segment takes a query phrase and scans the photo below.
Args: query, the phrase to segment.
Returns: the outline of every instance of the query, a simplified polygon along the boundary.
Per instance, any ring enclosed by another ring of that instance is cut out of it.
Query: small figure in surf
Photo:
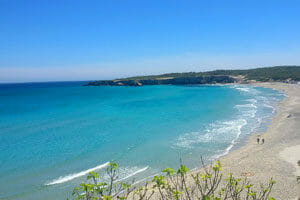
[[[264,144],[264,138],[262,138],[262,144]]]
[[[257,142],[259,145],[260,140],[261,139],[257,138]]]

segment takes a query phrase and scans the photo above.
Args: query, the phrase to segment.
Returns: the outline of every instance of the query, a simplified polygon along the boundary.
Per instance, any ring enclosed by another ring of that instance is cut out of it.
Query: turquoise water
[[[201,154],[206,160],[213,160],[229,152],[231,148],[239,144],[252,131],[260,132],[264,130],[270,119],[275,113],[274,107],[284,98],[284,94],[274,90],[243,85],[219,86],[155,86],[133,87],[82,87],[80,83],[47,83],[0,85],[0,199],[18,199],[22,200],[45,199],[65,199],[70,196],[73,187],[83,181],[90,170],[101,171],[109,161],[117,161],[120,166],[120,179],[125,181],[133,178],[140,180],[156,174],[165,167],[177,167],[181,159],[190,169],[199,166]]]

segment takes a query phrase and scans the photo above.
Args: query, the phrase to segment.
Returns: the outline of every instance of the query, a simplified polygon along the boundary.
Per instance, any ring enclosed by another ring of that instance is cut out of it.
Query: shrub
[[[76,200],[108,200],[117,199],[124,200],[128,199],[139,200],[149,200],[153,199],[170,200],[192,200],[196,199],[203,200],[237,200],[241,199],[252,200],[274,200],[270,195],[272,189],[275,182],[271,178],[266,186],[261,185],[260,189],[256,191],[253,184],[246,180],[242,180],[233,176],[232,174],[229,174],[227,178],[223,179],[221,162],[217,161],[214,166],[204,167],[202,172],[194,173],[190,173],[188,168],[181,164],[177,171],[171,168],[167,168],[163,170],[161,175],[154,176],[150,183],[146,182],[143,186],[137,187],[132,184],[130,184],[118,181],[117,171],[118,165],[115,163],[110,163],[106,170],[109,180],[105,182],[99,182],[99,177],[98,173],[90,172],[87,178],[87,183],[83,183],[78,187],[74,187],[73,195]]]

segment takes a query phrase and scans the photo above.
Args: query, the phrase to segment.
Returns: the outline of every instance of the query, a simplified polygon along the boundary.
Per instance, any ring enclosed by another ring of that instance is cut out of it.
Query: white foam
[[[264,101],[264,102],[268,101],[268,98],[263,96],[257,96],[256,98],[259,100]]]
[[[212,135],[208,132],[205,134],[200,133],[202,132],[189,132],[191,133],[186,133],[178,137],[176,144],[176,146],[184,148],[192,148],[193,143],[194,144],[204,142],[202,143],[210,142],[212,139]]]
[[[235,89],[245,92],[249,92],[250,90],[251,89],[247,88],[242,87],[244,88],[240,87],[236,87]]]
[[[253,87],[252,86],[248,86],[244,85],[245,86],[239,85],[235,85],[230,88],[232,88],[240,91],[241,92],[253,94],[257,94],[261,92],[259,91]]]
[[[175,145],[178,147],[183,148],[193,148],[193,144],[212,142],[219,142],[220,140],[225,141],[227,140],[229,143],[228,139],[234,137],[233,141],[231,141],[232,145],[236,139],[240,136],[242,127],[247,124],[247,121],[243,119],[238,119],[240,120],[234,120],[222,122],[218,122],[210,124],[206,129],[204,132],[194,132],[186,133],[178,137],[177,141]]]
[[[52,185],[59,184],[67,182],[79,177],[83,176],[93,171],[95,171],[103,168],[107,166],[108,166],[109,162],[107,162],[105,163],[100,165],[93,168],[87,169],[89,170],[82,171],[78,173],[72,174],[68,174],[70,175],[60,177],[49,182],[44,185],[48,185],[46,186]]]
[[[245,117],[249,117],[254,118],[256,114],[257,110],[257,106],[253,104],[243,104],[239,105],[236,105],[235,108],[237,108],[244,118]]]
[[[270,104],[265,103],[265,104],[262,105],[267,108],[271,108],[272,109],[272,113],[276,112],[275,111],[275,107],[270,105]]]
[[[241,124],[237,127],[239,131],[238,131],[236,136],[235,139],[232,140],[230,145],[220,154],[218,154],[213,157],[213,159],[217,159],[223,156],[227,155],[234,146],[234,145],[237,141],[241,134],[241,128],[245,125],[247,124],[246,120],[242,120],[243,122],[243,124]]]
[[[242,104],[234,106],[238,108],[240,107],[249,108],[249,107],[252,108],[257,108],[257,106],[253,104]]]
[[[249,103],[256,104],[257,102],[257,100],[255,99],[248,99],[244,101],[246,101],[251,102]]]
[[[117,180],[118,181],[122,181],[127,179],[135,175],[147,170],[149,167],[150,166],[146,166],[146,167],[140,169],[122,178]]]

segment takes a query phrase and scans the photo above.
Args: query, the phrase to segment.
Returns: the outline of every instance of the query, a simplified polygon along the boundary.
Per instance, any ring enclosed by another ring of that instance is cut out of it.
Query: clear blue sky
[[[199,71],[222,68],[248,68],[260,66],[281,65],[300,65],[300,1],[280,0],[197,0],[193,1],[159,0],[96,0],[92,1],[62,0],[0,0],[0,82],[48,81],[67,80],[90,80],[111,78],[145,74],[155,74],[167,72]]]

